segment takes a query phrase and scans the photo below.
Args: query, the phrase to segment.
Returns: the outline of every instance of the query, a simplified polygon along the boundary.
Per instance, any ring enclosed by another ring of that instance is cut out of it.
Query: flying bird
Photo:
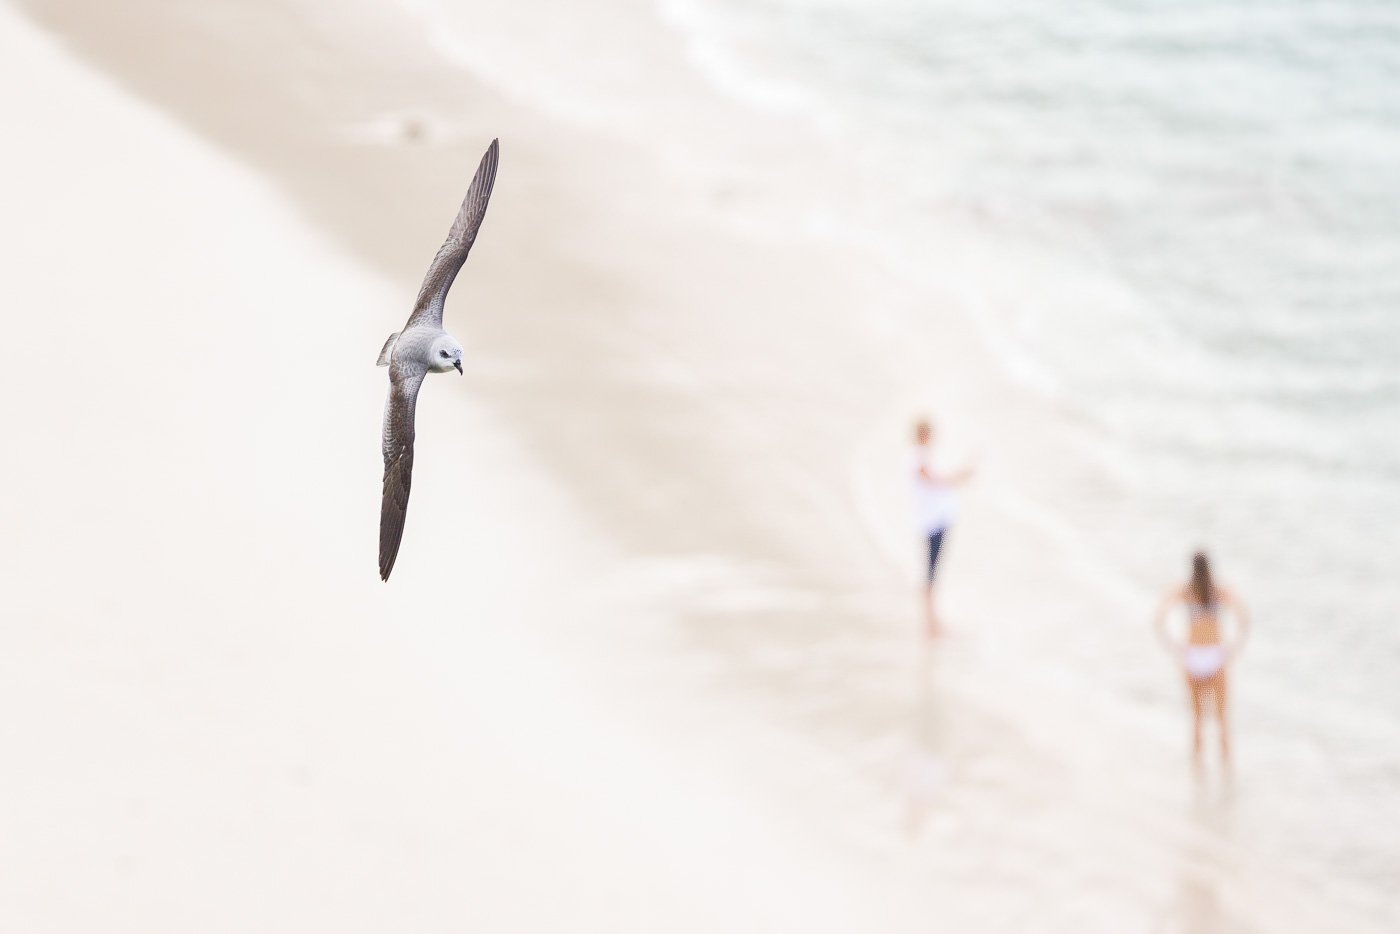
[[[380,579],[387,581],[394,566],[403,535],[413,469],[416,397],[428,372],[462,371],[462,345],[441,327],[445,299],[476,238],[491,195],[498,164],[498,140],[493,140],[482,158],[447,237],[431,263],[416,300],[415,306],[402,330],[390,335],[379,354],[377,365],[389,367],[390,388],[384,416],[382,442],[384,468],[379,547]]]

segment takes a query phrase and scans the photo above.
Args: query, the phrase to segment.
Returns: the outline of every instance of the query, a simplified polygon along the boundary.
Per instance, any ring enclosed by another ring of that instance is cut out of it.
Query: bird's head
[[[459,342],[450,336],[444,334],[436,339],[431,346],[430,356],[432,369],[437,372],[444,372],[455,368],[459,373],[463,373],[462,364],[463,349]]]

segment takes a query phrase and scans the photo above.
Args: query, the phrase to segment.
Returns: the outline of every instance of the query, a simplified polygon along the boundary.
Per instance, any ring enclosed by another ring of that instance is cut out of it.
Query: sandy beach
[[[1034,667],[1037,646],[1074,638],[1077,618],[1123,619],[1123,634],[1085,646],[1085,666],[1160,668],[1163,696],[1175,688],[1165,659],[1125,654],[1149,594],[1097,583],[1058,529],[1036,522],[1036,499],[1096,478],[1057,453],[1072,427],[1053,404],[994,374],[987,337],[968,316],[921,314],[941,297],[821,233],[820,208],[784,240],[772,236],[773,193],[839,179],[840,157],[783,158],[818,147],[810,127],[724,99],[687,66],[685,45],[650,5],[618,1],[592,66],[620,48],[643,49],[656,85],[687,106],[657,111],[581,92],[573,109],[519,37],[541,21],[541,55],[566,55],[577,40],[541,3],[482,13],[475,47],[446,44],[414,3],[319,11],[313,4],[59,1],[0,7],[0,92],[11,129],[0,186],[12,361],[3,369],[13,451],[5,467],[0,745],[0,931],[484,930],[691,931],[1381,931],[1398,906],[1282,844],[1270,816],[1293,799],[1245,765],[1234,789],[1189,783],[1181,738],[1153,704],[1104,705],[1095,675],[1073,682]],[[420,400],[413,507],[392,583],[374,574],[384,376],[373,356],[404,315],[484,145],[499,136],[503,165],[485,226],[446,309],[467,350],[466,376],[432,377]],[[948,558],[951,638],[933,652],[917,636],[915,573],[897,471],[910,411],[937,410],[951,454],[982,465]]]

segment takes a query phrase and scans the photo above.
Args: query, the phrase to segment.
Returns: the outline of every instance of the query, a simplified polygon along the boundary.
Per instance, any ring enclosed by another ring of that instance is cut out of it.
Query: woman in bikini
[[[1193,712],[1193,760],[1198,771],[1202,764],[1202,733],[1208,699],[1212,700],[1219,731],[1222,765],[1229,766],[1229,742],[1227,720],[1227,673],[1230,663],[1237,657],[1248,635],[1249,619],[1244,607],[1232,593],[1214,582],[1208,557],[1199,551],[1193,557],[1191,578],[1187,584],[1168,593],[1160,605],[1154,623],[1157,633],[1168,650],[1181,664],[1187,685]],[[1172,638],[1167,627],[1168,613],[1178,604],[1184,604],[1190,617],[1185,642],[1180,644]],[[1235,637],[1228,646],[1223,639],[1220,615],[1223,608],[1228,608],[1237,622]]]

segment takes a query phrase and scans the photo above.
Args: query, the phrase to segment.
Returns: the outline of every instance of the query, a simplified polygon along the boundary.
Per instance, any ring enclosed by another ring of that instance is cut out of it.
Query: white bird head
[[[462,364],[463,348],[457,340],[448,335],[444,334],[434,340],[430,349],[430,368],[436,372],[444,372],[451,369],[456,369],[459,373],[463,373]]]

